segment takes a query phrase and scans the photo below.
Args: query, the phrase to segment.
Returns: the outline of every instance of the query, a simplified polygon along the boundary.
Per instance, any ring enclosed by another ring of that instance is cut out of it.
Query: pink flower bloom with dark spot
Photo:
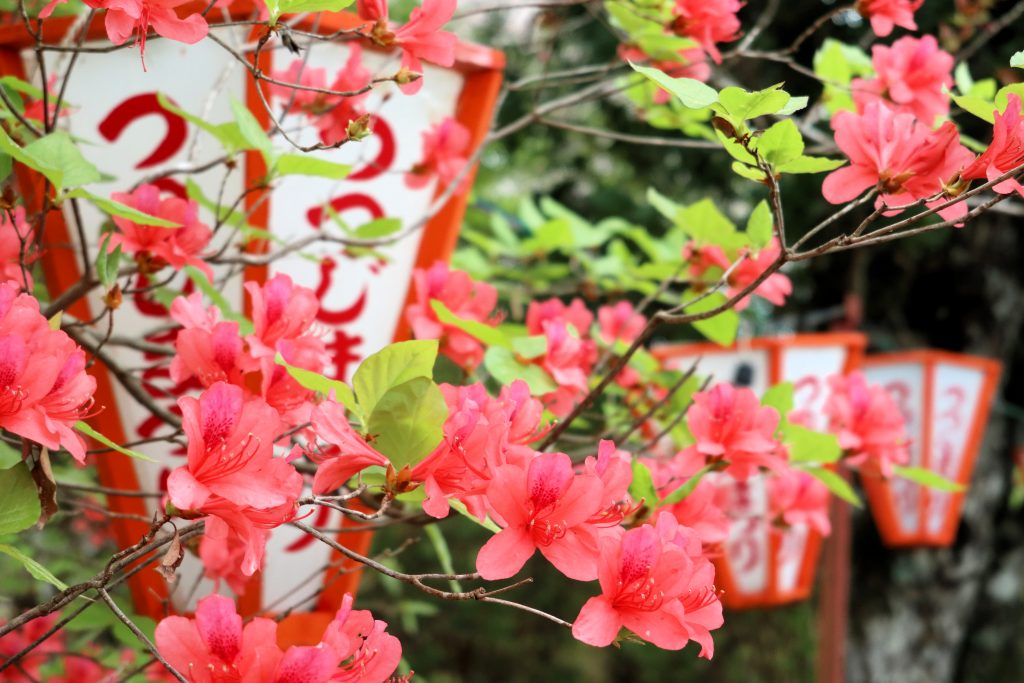
[[[469,130],[455,119],[448,117],[422,134],[422,154],[419,162],[404,177],[405,184],[412,189],[424,188],[435,176],[440,186],[445,187],[455,180],[467,165],[471,138]],[[469,188],[470,173],[466,172],[461,179],[455,194],[464,194]]]
[[[855,372],[844,377],[836,376],[829,379],[831,393],[824,406],[824,411],[829,420],[829,430],[837,435],[841,447],[847,451],[847,462],[866,471],[879,472],[885,477],[891,476],[894,464],[906,464],[909,460],[908,443],[904,418],[897,404],[881,385],[868,384],[862,372]]]
[[[881,102],[869,102],[862,113],[838,112],[832,120],[837,144],[850,160],[850,165],[833,171],[825,179],[822,189],[825,199],[836,205],[854,200],[867,189],[877,187],[880,194],[875,206],[899,206],[938,195],[975,156],[959,143],[959,135],[954,125],[949,121],[934,132],[907,113],[897,113]],[[967,214],[965,202],[959,202],[937,212],[946,220],[955,220]],[[934,207],[946,201],[942,196],[925,204]]]
[[[994,112],[993,139],[987,149],[973,162],[964,169],[962,176],[965,180],[978,179],[993,180],[1024,163],[1024,117],[1022,117],[1022,106],[1021,97],[1016,94],[1010,94],[1004,112]],[[993,186],[993,190],[1001,194],[1008,194],[1015,191],[1024,197],[1024,186],[1017,179],[1009,178]]]
[[[540,453],[524,468],[512,464],[497,468],[487,489],[487,500],[502,531],[493,536],[481,549],[477,557],[477,571],[487,580],[505,579],[516,574],[537,549],[563,574],[576,580],[589,581],[597,577],[597,529],[585,523],[600,510],[602,486],[600,479],[588,474],[576,474],[568,456],[563,453]]]
[[[856,10],[863,16],[868,19],[875,34],[880,37],[886,37],[891,34],[894,26],[899,26],[912,31],[916,31],[917,27],[913,16],[915,11],[923,4],[924,0],[859,0],[856,4]]]
[[[938,117],[948,115],[950,97],[948,90],[953,84],[952,71],[954,60],[952,55],[940,49],[934,36],[926,35],[920,38],[909,36],[897,40],[891,47],[877,45],[872,48],[872,63],[877,76],[873,80],[855,79],[851,82],[852,95],[859,111],[863,111],[868,103],[881,100],[891,105],[897,113],[911,113],[930,129]]]
[[[182,412],[183,428],[188,439],[188,463],[171,472],[167,485],[170,501],[178,510],[219,517],[230,533],[237,535],[246,547],[240,571],[247,576],[260,569],[266,536],[259,531],[279,526],[295,516],[295,502],[302,488],[302,476],[284,459],[273,457],[273,444],[281,423],[276,411],[259,398],[246,399],[241,387],[217,382],[197,399],[185,396],[177,402]]]
[[[739,36],[740,23],[737,14],[744,4],[738,0],[675,0],[673,14],[677,17],[672,27],[677,34],[691,37],[699,43],[705,52],[717,63],[721,63],[721,55],[715,44],[736,40]]]
[[[145,184],[130,193],[112,193],[113,199],[149,215],[176,223],[181,227],[173,228],[139,225],[125,218],[115,216],[113,220],[119,231],[112,235],[108,246],[111,251],[119,244],[126,253],[133,254],[147,253],[164,261],[177,271],[188,265],[196,267],[212,279],[213,275],[210,266],[200,258],[200,254],[208,244],[212,235],[210,228],[198,220],[198,202],[173,196],[161,198],[159,188],[154,185]]]
[[[431,306],[431,301],[436,300],[440,302],[459,318],[496,327],[500,319],[494,312],[497,301],[497,290],[489,284],[475,281],[465,272],[450,269],[446,263],[439,261],[428,269],[416,269],[413,275],[413,281],[416,300],[407,307],[405,315],[417,339],[440,339],[440,352],[464,369],[472,371],[483,359],[484,351],[481,343],[475,338],[453,325],[441,322]]]
[[[761,405],[755,393],[749,388],[736,388],[727,383],[719,383],[707,391],[698,392],[693,395],[693,404],[687,412],[686,421],[696,442],[678,456],[695,462],[724,463],[726,471],[738,480],[746,480],[762,467],[777,469],[784,463],[783,450],[774,435],[779,422],[778,412],[773,408]]]

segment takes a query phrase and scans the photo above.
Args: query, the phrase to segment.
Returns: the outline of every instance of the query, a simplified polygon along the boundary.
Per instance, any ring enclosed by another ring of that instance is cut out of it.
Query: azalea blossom
[[[445,187],[456,179],[469,161],[468,156],[471,139],[469,130],[454,118],[447,117],[422,134],[422,151],[420,160],[404,177],[405,184],[410,188],[417,189],[424,187],[435,177],[440,186]],[[464,173],[456,190],[456,194],[464,194],[470,188],[469,173]]]
[[[695,440],[694,444],[685,449],[679,457],[689,460],[697,470],[704,462],[723,463],[725,471],[739,480],[745,480],[757,472],[760,467],[777,469],[785,462],[781,446],[774,435],[779,422],[779,414],[773,407],[761,406],[755,393],[750,388],[737,388],[728,383],[719,383],[707,391],[695,392],[693,402],[686,415],[686,422]]]
[[[173,196],[161,197],[161,190],[155,185],[143,184],[130,193],[112,193],[112,199],[149,215],[176,223],[181,227],[173,228],[141,225],[117,215],[113,219],[119,231],[112,234],[108,247],[111,252],[119,244],[126,253],[138,255],[146,254],[159,265],[165,263],[179,271],[187,265],[194,266],[212,279],[212,268],[200,257],[212,236],[210,228],[199,220],[197,202]]]
[[[777,238],[773,237],[769,243],[755,252],[747,248],[737,249],[730,255],[719,245],[707,245],[699,246],[691,242],[684,248],[683,259],[688,262],[690,275],[695,279],[706,279],[708,271],[713,269],[715,281],[728,271],[726,296],[731,298],[737,295],[760,278],[764,271],[776,262],[781,251]],[[760,282],[753,291],[736,303],[735,310],[743,310],[748,306],[752,297],[756,295],[777,306],[784,305],[787,297],[792,293],[792,283],[788,276],[776,271]]]
[[[41,680],[40,669],[50,658],[65,650],[63,633],[59,631],[50,638],[45,640],[20,659],[17,664],[0,673],[0,681],[10,681],[14,683],[28,683]],[[33,619],[22,626],[0,637],[0,662],[6,661],[19,653],[53,627],[60,618],[60,613],[54,613]],[[0,618],[0,627],[7,621]]]
[[[824,536],[830,535],[831,527],[829,515],[830,503],[829,491],[822,482],[810,474],[801,470],[787,469],[784,473],[768,478],[768,497],[772,513],[777,520],[788,526],[808,526]]]
[[[294,517],[296,500],[302,488],[302,477],[286,460],[273,457],[273,445],[280,423],[277,412],[259,398],[245,399],[241,387],[217,382],[198,399],[186,396],[178,401],[188,442],[188,463],[173,470],[166,484],[170,501],[180,512],[217,516],[224,524],[220,531],[238,536],[246,546],[241,568],[244,575],[251,575],[261,566],[265,536],[259,532],[287,522]],[[206,534],[212,533],[208,523]]]
[[[619,534],[605,536],[601,542],[599,581],[602,593],[586,602],[573,624],[572,633],[578,640],[599,647],[604,647],[614,642],[622,628],[627,628],[639,637],[663,649],[680,650],[692,639],[701,644],[701,657],[710,658],[714,653],[709,631],[722,625],[721,605],[714,587],[714,569],[707,560],[695,563],[691,552],[699,552],[700,542],[686,550],[691,532],[679,527],[670,514],[663,512],[658,519],[658,526],[644,525]]]
[[[739,36],[740,23],[737,14],[744,4],[738,0],[675,0],[673,14],[677,17],[671,28],[678,34],[688,36],[696,40],[712,59],[717,63],[721,63],[721,55],[715,44],[736,40]]]
[[[600,338],[606,344],[611,345],[618,341],[630,344],[642,333],[647,323],[647,319],[642,313],[638,312],[630,302],[624,300],[612,305],[599,307],[597,314]]]
[[[527,310],[526,321],[527,332],[531,335],[542,335],[547,337],[544,354],[528,360],[543,368],[552,378],[557,388],[541,396],[545,405],[554,415],[563,416],[571,412],[577,399],[586,394],[589,388],[589,375],[597,358],[597,345],[589,337],[594,316],[579,299],[574,299],[568,307],[561,300],[553,299],[531,302]]]
[[[85,417],[91,405],[97,381],[86,373],[84,352],[63,331],[51,329],[39,309],[38,301],[30,295],[21,293],[16,282],[0,283],[0,427],[53,450],[63,447],[82,465],[85,459],[85,442],[74,429],[74,424]]]
[[[386,0],[357,0],[357,10],[361,18],[376,22],[371,37],[375,42],[383,47],[399,46],[403,51],[401,65],[408,73],[423,76],[422,60],[446,67],[453,66],[455,59],[456,35],[439,29],[450,20],[456,8],[457,0],[425,0],[421,6],[413,9],[406,24],[397,28],[388,22],[388,9]],[[418,92],[422,86],[422,77],[399,84],[403,92],[410,95]]]
[[[974,159],[974,155],[959,143],[959,133],[950,121],[933,132],[911,114],[895,112],[882,102],[869,102],[861,115],[845,111],[837,113],[832,121],[837,144],[850,160],[850,165],[831,172],[825,179],[822,189],[825,199],[834,204],[842,204],[853,200],[869,188],[877,187],[880,194],[875,206],[898,206],[939,195],[964,167]],[[955,220],[963,217],[968,210],[964,202],[958,202],[937,212],[945,219]],[[942,196],[927,202],[928,207],[946,202]]]
[[[695,487],[680,501],[662,509],[672,514],[681,525],[692,529],[704,546],[714,547],[722,543],[728,538],[730,523],[718,486],[713,483],[714,473],[709,473],[702,477]],[[670,458],[649,458],[644,460],[652,474],[653,482],[662,500],[682,486],[701,469],[699,462],[680,454]]]
[[[206,37],[209,29],[207,22],[201,13],[196,12],[183,19],[179,18],[174,8],[186,4],[188,0],[83,0],[91,9],[105,9],[105,25],[108,38],[116,45],[124,44],[134,35],[139,46],[144,68],[146,38],[150,28],[159,35],[169,39],[193,45]],[[44,19],[50,16],[55,8],[68,0],[52,0],[40,11],[39,18]]]
[[[475,338],[454,325],[441,322],[431,305],[432,300],[438,300],[459,318],[493,326],[497,325],[499,318],[494,311],[497,301],[497,290],[490,284],[475,281],[465,272],[450,269],[444,261],[438,261],[428,269],[415,269],[413,276],[413,283],[416,300],[406,308],[405,315],[417,339],[440,339],[439,351],[458,365],[469,371],[477,367],[483,359],[483,345]]]
[[[994,180],[1004,174],[1024,164],[1024,117],[1022,113],[1021,97],[1016,94],[1010,94],[1004,112],[994,112],[993,141],[980,156],[963,170],[962,177],[966,180],[977,179]],[[1009,178],[993,186],[994,191],[1001,194],[1008,194],[1015,191],[1024,197],[1024,186],[1016,178]]]
[[[11,209],[0,211],[0,282],[7,280],[15,281],[23,290],[30,291],[33,285],[33,279],[31,273],[32,263],[36,258],[33,227],[26,221],[25,208],[18,206]]]
[[[313,484],[313,492],[318,495],[331,492],[342,486],[356,474],[370,466],[388,467],[389,463],[388,459],[369,445],[364,438],[358,435],[349,423],[343,407],[334,401],[328,400],[316,407],[312,413],[313,431],[322,439],[330,444],[330,448],[309,455],[318,465]]]
[[[497,468],[487,490],[487,501],[502,529],[481,548],[476,561],[477,570],[484,579],[495,580],[511,577],[519,571],[537,549],[560,571],[570,578],[587,581],[597,578],[597,530],[586,523],[601,507],[602,482],[597,477],[587,474],[575,474],[568,456],[563,453],[540,453],[524,468],[513,464]]]
[[[272,357],[278,352],[291,352],[301,367],[313,366],[324,367],[331,361],[315,323],[319,307],[319,299],[314,291],[306,287],[295,285],[288,275],[280,273],[261,285],[255,282],[245,282],[245,288],[250,297],[254,332],[246,338],[252,358]]]
[[[823,409],[829,420],[829,430],[837,435],[840,445],[847,453],[846,461],[851,465],[888,477],[892,475],[894,464],[906,464],[909,460],[908,443],[904,418],[897,404],[881,385],[868,384],[862,373],[854,372],[844,377],[836,376],[829,379],[831,392]]]
[[[872,64],[877,76],[871,80],[855,79],[851,82],[852,95],[859,111],[863,111],[868,103],[881,100],[886,102],[898,113],[911,113],[930,129],[938,117],[948,115],[950,97],[948,90],[953,84],[952,71],[954,60],[952,55],[940,49],[935,38],[929,34],[918,38],[908,36],[895,41],[891,47],[877,45],[872,48]]]
[[[854,8],[863,16],[868,19],[875,34],[880,37],[886,37],[891,34],[894,26],[899,26],[912,31],[916,31],[917,27],[913,16],[915,11],[923,4],[924,0],[858,0]]]

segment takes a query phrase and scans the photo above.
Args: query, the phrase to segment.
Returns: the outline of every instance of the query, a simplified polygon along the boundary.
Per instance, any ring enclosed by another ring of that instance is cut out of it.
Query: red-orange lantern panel
[[[909,439],[910,466],[926,468],[967,488],[984,433],[1001,368],[997,361],[981,357],[928,350],[870,356],[864,360],[864,374],[870,382],[883,385],[898,403],[905,417]],[[872,512],[883,540],[888,546],[949,546],[955,541],[965,491],[953,493],[922,486],[902,478],[883,479],[877,476],[863,476],[862,480]]]

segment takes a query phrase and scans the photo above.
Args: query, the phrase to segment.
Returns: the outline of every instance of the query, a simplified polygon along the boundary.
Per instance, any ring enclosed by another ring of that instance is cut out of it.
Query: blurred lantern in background
[[[871,356],[864,360],[864,374],[870,382],[884,386],[904,412],[909,438],[910,466],[928,470],[963,487],[961,492],[947,492],[897,477],[886,480],[876,476],[862,476],[862,483],[883,541],[890,546],[949,546],[955,540],[963,501],[983,437],[1001,368],[999,362],[986,358],[929,350]]]
[[[210,39],[191,45],[156,39],[146,45],[146,72],[136,50],[97,51],[77,65],[64,97],[76,114],[60,121],[70,134],[97,145],[81,147],[87,158],[112,178],[90,185],[90,190],[103,198],[147,182],[175,196],[230,204],[238,197],[245,219],[216,232],[211,244],[215,249],[242,240],[251,255],[345,225],[357,227],[376,221],[371,238],[388,231],[399,240],[371,251],[346,250],[339,242],[311,242],[308,247],[265,264],[247,265],[244,280],[261,282],[281,272],[318,293],[325,342],[334,364],[324,374],[348,378],[362,359],[396,339],[409,336],[401,315],[408,297],[413,269],[450,258],[467,201],[466,192],[455,193],[437,212],[432,205],[444,189],[432,176],[406,181],[423,159],[425,137],[447,121],[456,121],[467,138],[463,156],[470,158],[489,128],[502,76],[503,53],[460,42],[452,68],[424,65],[423,87],[414,95],[401,94],[393,82],[375,86],[361,103],[374,134],[363,140],[309,155],[352,167],[345,179],[288,174],[276,180],[273,198],[259,189],[267,172],[266,159],[258,152],[241,153],[237,166],[212,163],[225,153],[213,136],[179,111],[213,124],[235,120],[234,103],[243,103],[266,129],[271,123],[248,68]],[[338,553],[287,525],[271,534],[262,575],[256,574],[238,599],[244,616],[263,611],[313,611],[327,623],[345,592],[355,592],[360,573],[347,573]],[[203,291],[224,309],[249,313],[241,276],[220,265],[214,268],[215,289],[181,272],[157,288],[140,274],[114,315],[119,336],[172,345],[176,334],[163,293]],[[170,434],[169,428],[108,373],[98,374],[96,429],[118,444],[130,444]],[[168,472],[184,458],[185,449],[163,439],[140,447],[155,463],[110,456],[96,459],[102,485],[119,490],[163,492]],[[155,571],[140,571],[130,582],[137,611],[153,617],[194,608],[194,596],[209,593],[198,559],[187,556],[172,591]],[[47,218],[44,269],[49,290],[57,297],[83,279],[78,235],[71,229],[71,202],[65,202],[66,216],[52,211]],[[122,368],[148,368],[136,386],[162,407],[177,414],[176,398],[200,388],[196,381],[172,382],[165,357],[124,346],[108,346],[103,351]],[[308,68],[342,69],[354,50],[361,50],[361,63],[374,76],[391,76],[399,70],[400,54],[348,41],[313,41],[305,54]],[[107,502],[112,512],[138,517],[112,519],[118,542],[124,548],[140,540],[158,507],[161,499],[110,495]],[[39,82],[31,39],[20,23],[0,28],[1,71]],[[215,9],[207,16],[214,34],[254,62],[249,26],[216,24],[251,19],[252,3],[236,2],[228,9]],[[351,14],[325,12],[299,21],[294,28],[328,35],[368,23]],[[95,250],[106,217],[89,204],[81,207],[85,241]],[[288,120],[288,132],[300,145],[312,145],[322,138],[314,122],[295,116]],[[258,67],[264,74],[287,72],[293,55],[268,48],[259,55]],[[17,169],[28,207],[42,207],[43,180]],[[342,513],[320,506],[306,521],[324,529],[346,526]],[[75,319],[88,320],[105,308],[98,293],[67,310]],[[75,18],[54,19],[44,22],[45,40],[58,43],[71,28]],[[101,20],[93,20],[87,30],[84,49],[110,46]],[[359,552],[368,551],[370,533],[339,533],[338,541]],[[69,53],[45,52],[48,73],[63,73]],[[299,151],[274,138],[275,152],[293,154]],[[203,208],[199,219],[213,227],[218,219]],[[461,181],[471,183],[472,168]]]
[[[775,606],[806,599],[812,590],[822,543],[822,535],[807,524],[795,524],[784,527],[773,524],[768,477],[759,475],[742,482],[732,480],[726,474],[711,473],[728,502],[725,508],[732,521],[722,552],[715,560],[717,586],[725,591],[720,598],[726,607],[737,609]],[[806,415],[806,426],[824,432],[827,428],[822,409],[828,394],[827,378],[859,368],[867,338],[857,333],[828,333],[752,339],[727,349],[713,344],[686,344],[655,347],[653,353],[673,369],[687,369],[697,360],[697,376],[711,378],[711,383],[729,382],[739,387],[750,387],[761,397],[771,385],[787,381],[794,385],[794,411]]]

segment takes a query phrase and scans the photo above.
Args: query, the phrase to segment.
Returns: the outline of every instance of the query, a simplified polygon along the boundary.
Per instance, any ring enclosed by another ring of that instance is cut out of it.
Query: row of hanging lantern
[[[345,180],[286,175],[276,182],[275,202],[257,192],[246,195],[247,224],[267,231],[281,244],[319,232],[328,206],[354,225],[386,216],[400,219],[404,228],[426,219],[425,229],[408,231],[399,241],[379,249],[387,259],[353,258],[337,243],[320,242],[263,266],[247,267],[243,280],[261,282],[281,272],[318,293],[334,369],[324,374],[347,379],[362,358],[409,334],[401,315],[409,293],[413,269],[450,258],[468,198],[458,192],[431,216],[432,204],[443,190],[433,181],[414,188],[403,183],[403,173],[419,162],[425,132],[450,117],[469,131],[469,158],[487,133],[500,86],[505,55],[489,48],[459,42],[453,67],[424,66],[423,88],[415,95],[398,95],[392,83],[374,90],[366,104],[375,134],[360,143],[316,152],[317,157],[353,167]],[[81,148],[86,157],[117,179],[90,187],[98,195],[125,190],[161,171],[208,161],[191,157],[199,128],[161,106],[158,94],[213,123],[232,120],[232,100],[243,102],[265,128],[271,124],[252,75],[232,54],[205,40],[193,45],[164,40],[148,43],[144,72],[136,50],[99,51],[109,44],[101,21],[92,21],[82,47],[96,51],[78,65],[63,97],[79,106],[62,124],[72,136],[104,143]],[[275,529],[268,541],[265,566],[237,597],[242,615],[288,610],[296,612],[281,623],[282,639],[320,631],[333,616],[346,592],[355,592],[360,575],[339,554],[296,529],[286,526]],[[94,418],[94,427],[117,443],[129,443],[166,433],[166,428],[103,370],[97,371],[96,402],[106,408]],[[197,560],[187,555],[174,590],[154,571],[139,572],[129,581],[137,611],[156,619],[171,611],[191,611],[196,597],[211,592]],[[145,451],[158,462],[121,458],[97,458],[100,483],[112,489],[159,494],[165,491],[166,475],[185,452],[172,442],[154,442]],[[81,278],[78,237],[61,215],[49,214],[43,267],[50,292],[63,292]],[[174,327],[166,306],[142,293],[127,297],[113,314],[119,335],[167,343],[174,333],[153,339],[153,329]],[[208,170],[189,176],[205,197],[240,196],[244,188],[257,187],[266,167],[258,152],[248,152],[223,186],[221,175]],[[121,515],[111,522],[120,547],[128,547],[143,535],[161,498],[109,495],[108,506]],[[35,79],[34,39],[18,24],[0,27],[0,72]],[[251,3],[237,2],[208,16],[210,23],[238,23],[215,30],[229,45],[244,46],[250,38]],[[353,41],[313,41],[304,56],[306,68],[341,69],[351,53]],[[353,14],[326,12],[301,19],[294,28],[328,36],[367,23]],[[173,412],[175,399],[192,386],[175,386],[164,367],[144,377],[144,388]],[[399,69],[399,54],[362,42],[362,63],[374,73],[391,74]],[[42,206],[42,182],[25,168],[18,168],[18,177],[28,208]],[[107,350],[123,368],[156,366],[143,352],[121,346]],[[249,312],[238,275],[218,288],[232,310]],[[292,57],[285,51],[265,50],[255,65],[264,73],[286,70]],[[97,246],[105,216],[83,205],[85,240]],[[317,142],[317,129],[295,117],[287,122],[291,136],[305,146]],[[349,526],[343,514],[321,506],[311,522],[324,529]],[[73,27],[74,17],[46,21],[44,38],[56,43]],[[339,542],[363,554],[369,549],[370,532],[338,533]],[[102,306],[98,294],[68,310],[77,319],[89,321]],[[169,173],[156,181],[160,189],[185,197],[186,187]],[[57,74],[62,52],[44,52],[48,72]],[[189,292],[192,283],[179,274],[172,286]],[[310,267],[309,254],[322,259],[320,268]],[[250,241],[250,252],[266,248]]]
[[[969,484],[999,377],[1000,363],[986,358],[928,350],[864,357],[866,337],[851,332],[754,339],[729,349],[710,344],[665,345],[653,350],[670,368],[684,369],[697,362],[697,374],[751,388],[760,395],[777,382],[794,384],[794,408],[812,416],[811,428],[825,431],[823,408],[826,397],[826,378],[860,369],[869,382],[883,385],[903,412],[909,437],[910,466],[926,469],[965,488]],[[714,563],[724,605],[734,609],[775,606],[806,599],[812,591],[823,538],[819,532],[806,524],[774,525],[770,519],[767,483],[763,476],[731,483],[727,508],[731,521],[727,539]],[[883,542],[890,547],[947,546],[954,542],[965,492],[945,492],[901,478],[867,474],[860,477]]]

